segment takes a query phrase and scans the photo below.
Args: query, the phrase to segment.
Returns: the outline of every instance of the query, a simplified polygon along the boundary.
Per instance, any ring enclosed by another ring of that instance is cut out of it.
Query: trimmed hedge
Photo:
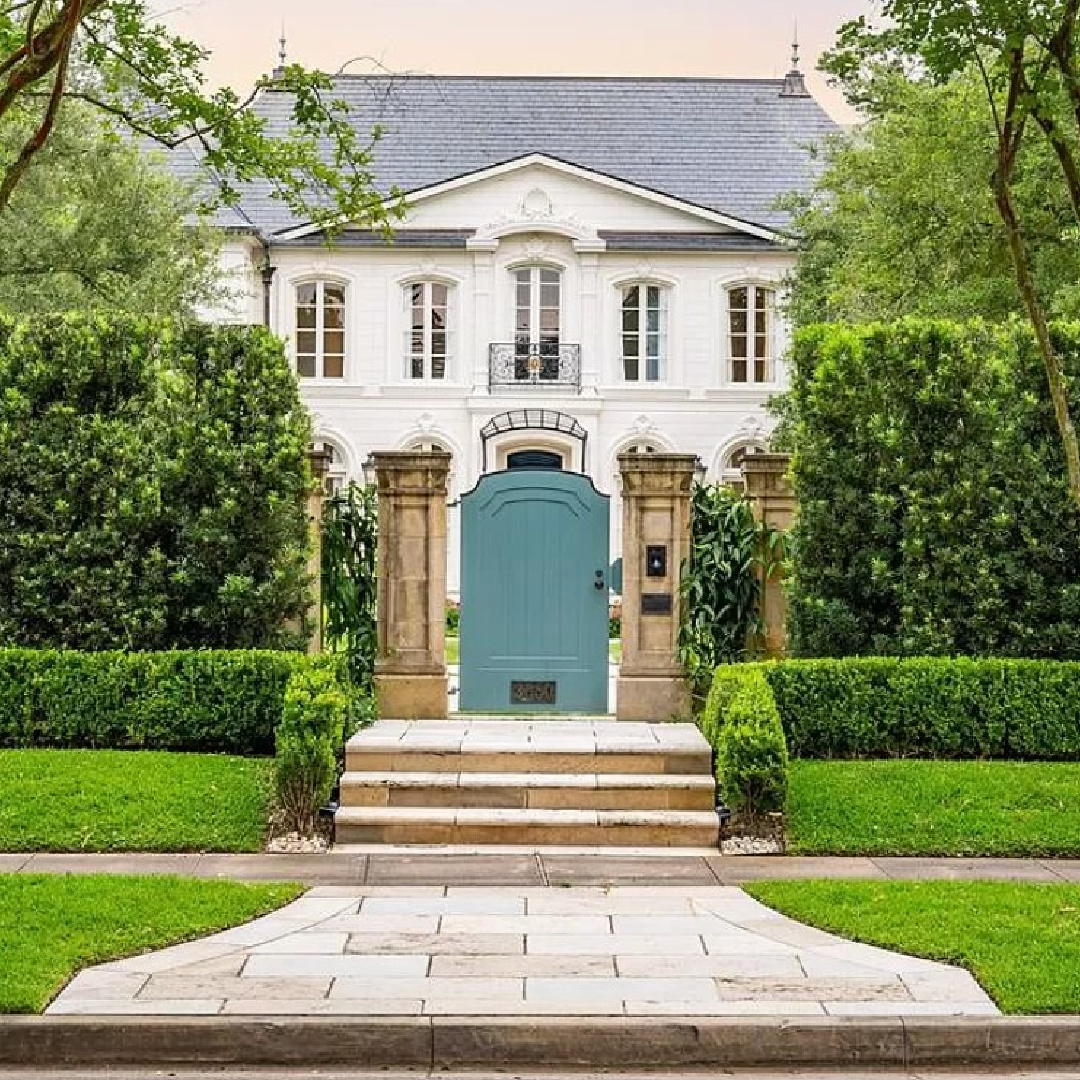
[[[300,653],[263,651],[178,651],[151,653],[104,652],[95,653],[55,650],[0,649],[0,748],[99,748],[215,752],[267,757],[275,752],[275,731],[281,719],[287,684],[294,673],[314,669],[328,670],[344,681],[343,660],[331,654],[312,658]]]
[[[914,658],[853,658],[836,660],[795,660],[738,666],[763,673],[775,696],[791,753],[802,758],[847,758],[898,757],[967,759],[1080,760],[1080,663],[1039,660]]]
[[[757,665],[728,665],[717,668],[700,725],[704,735],[715,750],[715,768],[722,798],[729,808],[749,814],[757,814],[783,810],[787,790],[788,752],[780,716],[768,682]]]

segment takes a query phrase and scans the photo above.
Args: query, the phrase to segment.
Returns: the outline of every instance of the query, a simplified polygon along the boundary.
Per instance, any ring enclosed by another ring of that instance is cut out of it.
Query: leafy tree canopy
[[[33,163],[53,136],[65,103],[78,99],[112,120],[118,131],[132,132],[169,150],[189,145],[202,157],[213,181],[209,201],[235,205],[246,182],[265,180],[272,194],[298,215],[329,227],[347,219],[385,228],[397,210],[396,192],[378,193],[371,170],[371,149],[380,131],[360,136],[349,118],[346,104],[334,97],[331,77],[293,64],[259,82],[246,100],[229,87],[209,89],[205,72],[206,50],[158,24],[143,0],[0,0],[0,131],[17,133],[14,146],[0,148],[0,215]],[[276,132],[247,106],[271,86],[288,95],[291,111],[288,131]]]
[[[190,192],[128,141],[106,138],[100,122],[89,107],[70,102],[37,163],[14,194],[7,213],[0,215],[0,309],[15,313],[104,310],[159,316],[188,314],[222,294],[214,263],[217,243],[211,228],[198,225]],[[12,152],[14,142],[9,131],[0,131],[0,147]]]

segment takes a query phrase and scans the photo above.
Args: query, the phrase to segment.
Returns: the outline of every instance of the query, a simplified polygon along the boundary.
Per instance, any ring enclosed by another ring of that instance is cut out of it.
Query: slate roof
[[[783,80],[679,78],[443,76],[339,76],[335,81],[335,93],[348,102],[359,131],[380,124],[386,131],[375,152],[375,176],[381,190],[393,185],[410,192],[533,153],[542,153],[747,222],[782,230],[787,216],[775,205],[780,196],[806,187],[819,167],[808,149],[839,129],[812,97],[781,97]],[[241,214],[228,213],[220,224],[239,228],[243,219],[266,234],[301,224],[259,184],[246,191]],[[288,133],[291,96],[274,90],[263,92],[253,106],[279,135]],[[178,172],[190,173],[197,164],[191,154],[171,159]]]

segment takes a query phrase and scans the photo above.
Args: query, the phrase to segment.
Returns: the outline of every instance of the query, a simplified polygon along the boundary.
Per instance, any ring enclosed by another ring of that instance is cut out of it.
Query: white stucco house
[[[620,548],[616,456],[629,450],[694,453],[714,479],[734,475],[741,452],[764,445],[771,424],[764,402],[787,382],[783,358],[788,337],[777,295],[794,258],[777,199],[810,183],[816,166],[810,149],[837,129],[795,70],[784,80],[501,77],[339,77],[337,92],[351,103],[360,129],[385,128],[375,156],[378,184],[406,191],[407,213],[390,242],[364,229],[347,228],[328,245],[323,234],[256,189],[218,222],[227,232],[222,258],[240,296],[210,316],[223,321],[266,322],[287,341],[320,442],[333,453],[332,485],[359,478],[371,450],[439,447],[453,454],[452,499],[471,488],[483,472],[540,463],[586,472],[613,499],[612,551]],[[285,95],[268,90],[254,107],[285,124]],[[457,589],[456,520],[451,511],[450,590]]]

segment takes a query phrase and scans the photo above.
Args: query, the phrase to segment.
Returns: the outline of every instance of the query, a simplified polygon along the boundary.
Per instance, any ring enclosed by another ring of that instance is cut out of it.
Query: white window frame
[[[450,381],[455,359],[455,292],[453,283],[439,278],[417,278],[402,283],[403,329],[403,377],[408,383],[425,382],[444,384]],[[443,332],[446,336],[446,351],[443,357],[444,367],[442,376],[434,376],[433,325],[433,313],[436,307],[433,302],[435,288],[445,289],[444,321]],[[413,291],[418,287],[423,288],[423,338],[422,353],[417,353],[414,348],[413,336],[417,329],[413,323],[414,312]],[[413,365],[416,358],[421,361],[423,374],[415,376]]]
[[[517,347],[519,338],[527,333],[529,349],[540,349],[544,336],[555,336],[558,348],[562,345],[565,333],[565,272],[561,266],[550,263],[527,263],[510,267],[512,295],[512,339]],[[542,302],[542,289],[553,285],[558,289],[558,325],[555,331],[545,331],[541,325],[541,312],[546,309]],[[522,308],[519,304],[518,290],[521,283],[520,278],[521,274],[528,274],[528,284],[530,295],[528,326],[526,332],[518,329],[518,316]],[[546,272],[555,275],[556,282],[543,282],[542,275]]]
[[[306,278],[292,282],[292,315],[293,337],[292,343],[293,365],[298,378],[307,381],[324,381],[334,383],[345,380],[348,354],[349,314],[349,286],[339,279],[328,278]],[[341,289],[342,303],[331,305],[341,310],[341,327],[329,329],[339,330],[342,336],[342,353],[327,353],[325,348],[327,328],[325,323],[327,307],[325,293],[327,287]],[[301,307],[311,307],[300,303],[300,290],[309,287],[315,287],[315,327],[301,327],[299,316]],[[315,333],[315,351],[300,353],[300,333]],[[341,358],[341,375],[329,375],[325,374],[327,356]],[[314,373],[309,375],[300,373],[300,355],[313,358],[314,364]]]
[[[735,387],[775,386],[779,377],[778,356],[778,283],[766,280],[748,279],[728,283],[724,287],[724,307],[722,327],[726,368],[726,382]],[[736,356],[734,346],[733,314],[732,297],[734,292],[745,288],[747,295],[746,330],[738,335],[746,339],[746,356]],[[768,294],[764,310],[766,318],[764,357],[756,354],[758,333],[756,321],[758,298],[761,293]],[[746,379],[736,379],[736,362],[746,362]],[[758,361],[763,364],[763,378],[758,378]]]
[[[670,359],[670,329],[671,287],[665,283],[647,279],[620,282],[617,287],[618,306],[619,377],[621,382],[631,385],[659,385],[667,382]],[[651,332],[647,330],[648,290],[656,290],[658,301],[658,331]],[[637,357],[628,357],[626,353],[626,338],[632,334],[638,339],[639,352]],[[628,333],[625,328],[625,317],[627,310],[636,310],[638,314],[637,329]],[[656,333],[659,354],[654,358],[647,356],[648,340],[651,333]],[[639,290],[637,309],[626,309],[627,293],[635,288]],[[628,377],[626,367],[628,359],[636,359],[638,363],[638,374],[636,378]],[[656,359],[656,378],[649,378],[648,365],[650,359]],[[643,310],[646,314],[646,331],[641,330]],[[644,294],[647,306],[642,307],[641,299]],[[640,347],[644,340],[646,346],[644,355]]]

